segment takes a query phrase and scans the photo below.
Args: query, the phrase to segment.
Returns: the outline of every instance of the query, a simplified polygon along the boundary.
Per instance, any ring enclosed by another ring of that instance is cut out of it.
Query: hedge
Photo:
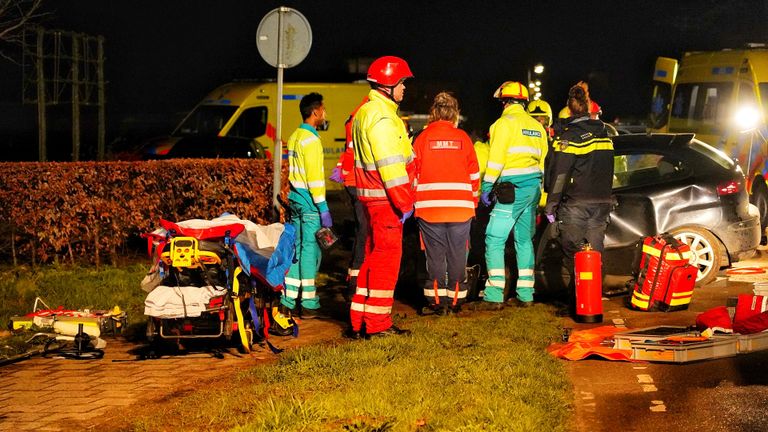
[[[99,265],[105,255],[115,262],[118,249],[131,237],[154,230],[161,218],[175,221],[195,218],[210,219],[226,211],[261,224],[269,223],[271,216],[272,162],[267,160],[238,160],[234,159],[182,160],[127,162],[98,162],[0,163],[0,225],[10,238],[10,249],[14,264],[19,260],[43,263],[67,259],[73,262],[85,260]],[[283,194],[287,185],[285,165],[283,171]]]

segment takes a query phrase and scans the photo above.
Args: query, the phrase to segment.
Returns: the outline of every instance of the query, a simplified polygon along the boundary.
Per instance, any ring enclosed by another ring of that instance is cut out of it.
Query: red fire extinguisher
[[[574,321],[585,323],[599,323],[603,321],[602,298],[602,284],[601,255],[599,251],[595,250],[587,243],[581,250],[575,254],[575,296],[576,304]]]

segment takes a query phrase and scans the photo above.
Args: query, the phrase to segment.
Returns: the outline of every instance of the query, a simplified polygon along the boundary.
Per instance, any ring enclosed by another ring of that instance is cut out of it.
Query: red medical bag
[[[639,259],[636,259],[634,287],[631,302],[633,308],[646,311],[654,310],[669,311],[687,309],[691,300],[698,271],[697,267],[689,264],[691,253],[689,246],[666,233],[650,236],[644,239],[639,252]]]

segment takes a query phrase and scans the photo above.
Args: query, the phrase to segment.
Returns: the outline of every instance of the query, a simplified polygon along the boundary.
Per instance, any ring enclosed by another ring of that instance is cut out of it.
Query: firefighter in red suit
[[[354,163],[354,142],[352,134],[352,122],[356,113],[369,99],[367,94],[360,104],[353,110],[345,123],[346,141],[346,149],[341,155],[338,162],[331,175],[330,180],[343,184],[353,206],[355,222],[355,234],[352,259],[348,271],[347,277],[348,287],[345,297],[350,302],[355,291],[360,267],[364,259],[365,251],[365,242],[368,235],[368,226],[366,213],[363,205],[358,198],[355,183],[355,176],[353,171]]]
[[[393,326],[391,315],[395,285],[397,281],[402,252],[402,240],[403,224],[414,212],[413,172],[414,155],[406,128],[397,111],[404,94],[405,87],[404,80],[414,77],[408,65],[402,58],[386,56],[375,60],[368,69],[367,79],[371,84],[372,89],[369,93],[369,101],[358,110],[353,120],[354,162],[355,184],[359,200],[363,203],[368,219],[369,234],[366,242],[365,259],[359,270],[356,289],[350,308],[351,327],[347,335],[354,339],[360,338],[364,324],[366,337],[410,333]]]
[[[471,222],[475,215],[479,182],[478,162],[471,138],[462,130],[457,127],[459,116],[458,102],[450,93],[442,92],[435,96],[429,115],[429,124],[418,136],[414,143],[416,158],[416,177],[417,181],[415,210],[426,255],[428,278],[423,293],[428,304],[422,309],[422,314],[433,313],[439,315],[458,312],[466,300],[467,292],[464,282]]]

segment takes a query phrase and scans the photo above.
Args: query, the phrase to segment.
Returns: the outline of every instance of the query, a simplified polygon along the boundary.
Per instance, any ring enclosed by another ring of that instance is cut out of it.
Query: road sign
[[[274,67],[290,68],[299,64],[307,55],[312,45],[312,34],[310,24],[301,13],[294,9],[286,7],[279,7],[266,14],[258,26],[256,40],[259,53],[266,62]]]

